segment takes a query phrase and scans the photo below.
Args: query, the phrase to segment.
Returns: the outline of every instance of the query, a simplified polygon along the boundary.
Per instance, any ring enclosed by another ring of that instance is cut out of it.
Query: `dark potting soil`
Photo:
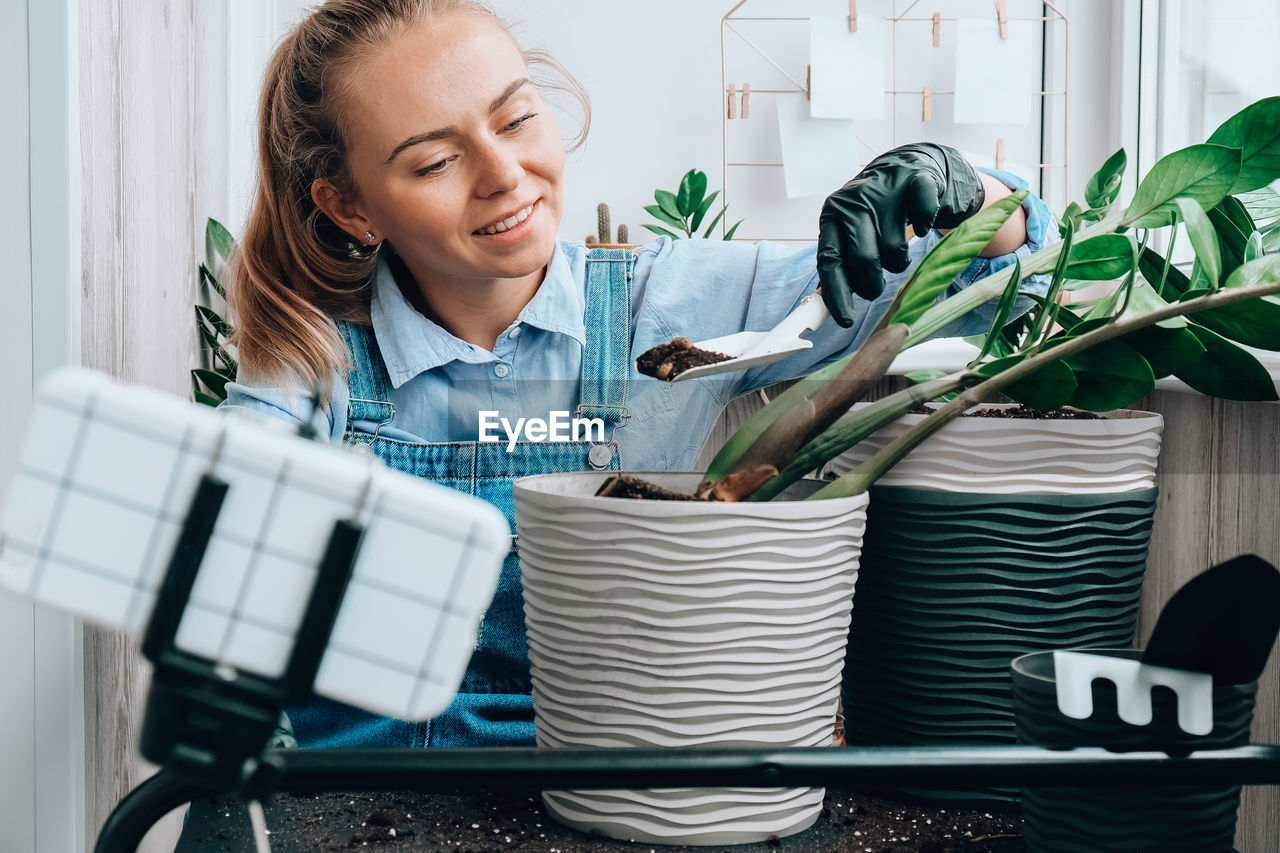
[[[357,849],[462,853],[668,853],[675,850],[738,853],[1005,853],[1025,851],[1020,814],[1014,807],[940,808],[909,804],[839,789],[828,789],[823,811],[814,826],[801,833],[760,843],[725,847],[679,847],[623,842],[579,832],[559,824],[544,811],[538,792],[384,793],[279,794],[264,806],[272,853],[322,853]],[[246,807],[234,797],[215,797],[195,801],[175,853],[253,853],[255,847]]]
[[[594,496],[634,499],[686,501],[698,500],[693,495],[672,491],[640,478],[628,475],[613,475],[601,484]]]
[[[685,370],[695,367],[719,363],[728,360],[730,356],[697,348],[689,338],[678,337],[667,343],[654,347],[641,354],[636,361],[638,371],[642,374],[668,381],[673,379]]]
[[[1024,406],[1004,408],[981,409],[965,413],[961,417],[972,418],[1001,418],[1012,419],[1093,420],[1101,419],[1101,416],[1093,412],[1071,408],[1048,411],[1043,411]],[[934,410],[923,405],[910,410],[914,414],[929,414]]]

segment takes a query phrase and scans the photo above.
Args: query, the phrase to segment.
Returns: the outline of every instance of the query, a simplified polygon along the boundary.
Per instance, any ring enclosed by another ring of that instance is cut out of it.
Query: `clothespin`
[[[925,85],[922,92],[923,97],[922,112],[922,121],[931,121],[932,115],[932,97],[933,91],[930,85]]]
[[[811,100],[811,65],[806,65],[806,77],[805,86],[806,100]]]
[[[857,15],[856,0],[849,0],[848,28],[849,32],[857,32],[858,28],[857,23]]]
[[[1004,170],[1004,161],[1005,157],[1004,146],[1004,138],[998,138],[996,143],[995,166],[998,170]]]
[[[737,118],[736,99],[736,86],[730,82],[728,87],[727,96],[727,119],[733,119]]]
[[[940,46],[941,14],[935,11],[932,16],[932,44],[935,48]]]
[[[744,83],[742,87],[741,104],[741,108],[740,115],[741,119],[748,119],[750,116],[750,83]]]
[[[999,26],[1001,40],[1009,38],[1008,16],[1006,0],[995,0],[995,5]]]

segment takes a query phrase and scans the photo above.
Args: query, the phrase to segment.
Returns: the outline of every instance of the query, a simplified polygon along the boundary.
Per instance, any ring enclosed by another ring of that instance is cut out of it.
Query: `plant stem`
[[[780,473],[757,488],[746,500],[752,501],[767,501],[777,496],[787,487],[836,456],[852,447],[879,429],[921,404],[960,390],[980,379],[973,372],[964,372],[914,385],[871,403],[856,412],[850,411],[819,436],[808,443]]]
[[[1036,354],[966,390],[906,434],[889,444],[857,468],[810,496],[808,500],[833,498],[855,495],[864,491],[924,440],[991,394],[1032,373],[1049,362],[1059,360],[1083,351],[1098,343],[1115,338],[1168,319],[1269,295],[1280,293],[1280,281],[1266,284],[1223,290],[1186,301],[1173,303],[1147,313],[1119,319]]]

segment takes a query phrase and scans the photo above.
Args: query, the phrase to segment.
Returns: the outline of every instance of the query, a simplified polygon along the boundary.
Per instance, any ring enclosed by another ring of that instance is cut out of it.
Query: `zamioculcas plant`
[[[1280,195],[1267,186],[1280,177],[1280,96],[1250,105],[1218,128],[1206,143],[1173,152],[1155,164],[1126,208],[1116,206],[1126,162],[1124,151],[1117,152],[1087,184],[1086,207],[1073,203],[1061,216],[1062,240],[942,301],[935,302],[1026,197],[1018,192],[976,214],[947,235],[921,262],[861,348],[800,381],[755,414],[721,447],[693,496],[702,500],[764,501],[924,401],[950,399],[911,431],[808,499],[860,494],[922,441],[969,408],[998,392],[1035,409],[1049,410],[1068,405],[1099,412],[1127,406],[1153,389],[1156,379],[1173,375],[1204,394],[1235,400],[1276,400],[1276,389],[1266,369],[1240,345],[1280,351]],[[922,341],[978,305],[999,299],[990,331],[979,341],[981,353],[964,371],[933,377],[851,413],[850,408],[884,374],[898,352]],[[1179,231],[1185,231],[1196,256],[1190,277],[1169,262]],[[1064,305],[1065,297],[1085,282],[1119,282],[1107,295]],[[1046,295],[1022,294],[1020,281],[1034,273],[1052,273]],[[1160,229],[1172,229],[1164,255],[1149,247],[1150,237]],[[1034,299],[1034,309],[1009,323],[1018,295]]]
[[[191,370],[194,401],[216,407],[226,398],[226,384],[236,379],[238,363],[225,346],[233,328],[212,307],[215,297],[225,305],[226,292],[219,277],[224,274],[235,245],[229,230],[211,217],[206,224],[205,245],[206,257],[199,267],[198,301],[195,307],[196,325],[201,344],[201,366]]]
[[[718,189],[707,196],[707,174],[694,168],[684,175],[676,193],[659,189],[654,194],[657,204],[644,207],[645,211],[668,227],[644,224],[645,228],[656,234],[667,236],[673,239],[696,238],[706,216],[720,192]],[[706,227],[700,237],[709,238],[728,210],[725,204]],[[723,239],[730,241],[743,220],[739,221],[729,228]]]

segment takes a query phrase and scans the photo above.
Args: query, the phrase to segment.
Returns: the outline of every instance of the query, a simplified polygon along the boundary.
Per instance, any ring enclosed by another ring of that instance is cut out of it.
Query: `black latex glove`
[[[869,300],[878,297],[884,288],[883,269],[901,273],[910,265],[905,228],[908,222],[919,236],[932,227],[952,228],[982,208],[986,196],[979,176],[957,150],[930,142],[900,146],[874,159],[856,177],[826,199],[820,215],[817,263],[823,297],[830,313],[843,328],[853,325],[853,295]]]

